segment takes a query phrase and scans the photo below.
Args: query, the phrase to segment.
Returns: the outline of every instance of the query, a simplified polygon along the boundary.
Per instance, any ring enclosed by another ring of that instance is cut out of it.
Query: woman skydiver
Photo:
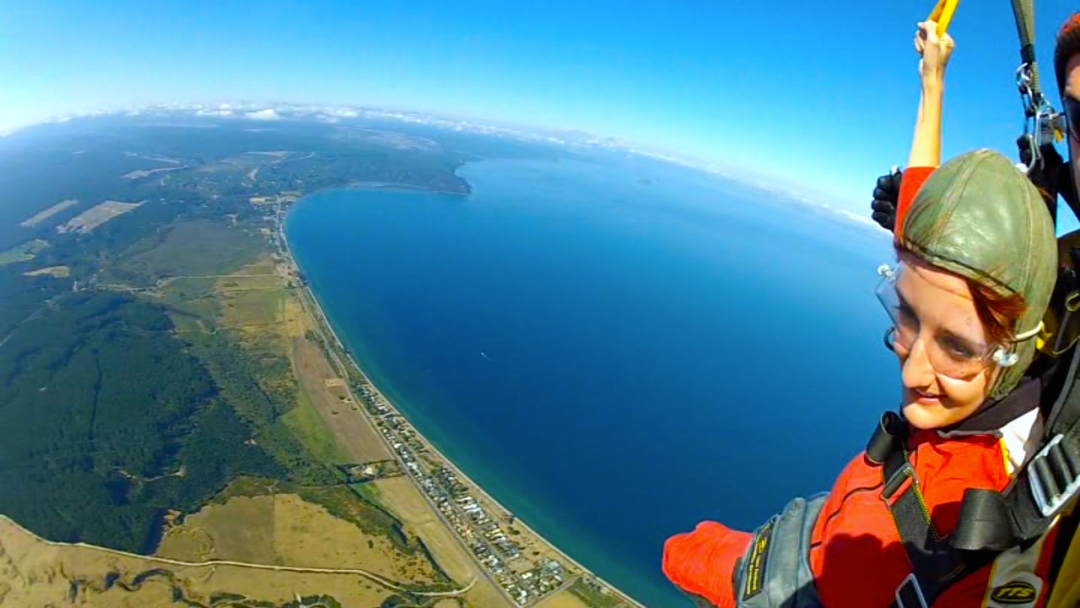
[[[1080,126],[1080,27],[1080,13],[1072,13],[1058,31],[1053,60],[1058,94],[1067,119],[1062,127],[1067,136],[1068,163],[1057,151],[1052,138],[1043,140],[1038,147],[1041,163],[1032,163],[1032,140],[1026,132],[1017,141],[1021,161],[1029,168],[1028,177],[1040,191],[1052,215],[1056,215],[1059,195],[1075,216],[1080,217],[1080,209],[1075,184],[1080,182]],[[1080,497],[1074,495],[1065,500],[1058,517],[1042,533],[1038,542],[1045,557],[1039,575],[1053,588],[1045,604],[1050,608],[1074,608],[1080,605],[1080,506]],[[1044,356],[1029,369],[1029,375],[1051,377],[1074,356],[1069,350],[1080,330],[1074,320],[1069,322],[1068,303],[1077,286],[1069,270],[1064,270],[1060,275],[1066,280],[1059,287],[1046,317]],[[916,167],[902,173],[896,170],[878,179],[871,206],[873,218],[884,228],[893,231],[898,201],[905,207],[932,167]],[[1057,426],[1051,421],[1038,447],[1040,451],[1064,431],[1060,421],[1070,419],[1079,402],[1065,395],[1052,391],[1044,396],[1041,413],[1057,416]],[[1068,251],[1079,243],[1080,230],[1059,237],[1059,264],[1076,268],[1075,256]],[[1027,539],[1040,528],[1034,526],[1018,538]],[[1015,494],[1025,494],[1024,484],[1012,488]],[[905,185],[901,198],[901,175],[913,183]],[[1067,448],[1063,442],[1058,444],[1059,449],[1076,453],[1075,447]],[[1060,364],[1053,364],[1054,357],[1062,360]],[[1025,465],[1030,473],[1034,462]],[[1007,508],[1018,509],[1014,502]]]
[[[983,561],[972,555],[958,561],[942,547],[956,526],[964,493],[968,488],[1003,489],[1030,447],[1028,440],[1039,434],[1038,392],[1023,377],[1036,349],[1035,339],[1055,284],[1058,254],[1053,221],[1036,187],[1003,155],[986,150],[967,153],[934,170],[939,154],[941,94],[952,40],[936,37],[933,22],[921,24],[916,46],[922,56],[923,95],[912,150],[912,168],[905,172],[903,188],[913,194],[909,208],[901,204],[894,237],[897,268],[885,268],[877,294],[892,321],[886,340],[899,359],[903,391],[900,413],[887,414],[867,449],[851,460],[827,495],[795,500],[751,535],[708,521],[665,542],[662,567],[668,579],[703,606],[748,606],[972,606],[993,605],[996,593],[1016,593],[1026,606],[1046,595],[1038,571],[1038,550],[1008,551]],[[893,437],[903,449],[881,450]]]

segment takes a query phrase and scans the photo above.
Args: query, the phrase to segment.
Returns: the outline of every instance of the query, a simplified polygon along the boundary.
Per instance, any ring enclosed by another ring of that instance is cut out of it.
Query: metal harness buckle
[[[897,588],[895,594],[896,607],[900,608],[929,608],[924,596],[914,573],[910,573]]]
[[[917,486],[919,481],[914,468],[906,459],[904,464],[889,477],[885,482],[882,492],[882,497],[887,503],[903,485],[905,480],[911,478],[913,486]]]
[[[1049,519],[1059,511],[1080,491],[1080,468],[1075,461],[1060,444],[1064,438],[1063,434],[1058,434],[1032,458],[1029,467],[1029,483],[1033,497],[1042,516]]]

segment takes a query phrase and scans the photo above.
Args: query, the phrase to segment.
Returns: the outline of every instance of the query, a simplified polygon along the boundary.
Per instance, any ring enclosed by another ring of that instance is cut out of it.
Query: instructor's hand
[[[1071,170],[1062,157],[1052,142],[1044,142],[1039,148],[1040,161],[1030,168],[1027,176],[1040,192],[1052,215],[1056,220],[1057,198],[1060,193],[1068,200],[1071,194],[1072,185],[1069,181],[1071,177]],[[1028,166],[1032,166],[1032,139],[1030,135],[1024,134],[1017,139],[1017,146],[1021,162]]]
[[[880,176],[877,180],[873,195],[874,199],[871,204],[872,210],[872,218],[880,225],[887,230],[894,231],[895,226],[896,212],[901,185],[902,171],[897,168],[890,173]]]

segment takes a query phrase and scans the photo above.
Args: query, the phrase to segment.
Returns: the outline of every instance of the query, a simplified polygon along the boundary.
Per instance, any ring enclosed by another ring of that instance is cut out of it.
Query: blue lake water
[[[578,561],[649,606],[690,606],[660,571],[663,540],[708,518],[750,531],[792,498],[828,489],[840,469],[862,449],[881,411],[896,406],[900,386],[895,359],[881,344],[886,318],[873,295],[877,265],[892,258],[884,234],[770,194],[696,172],[645,160],[613,159],[603,161],[489,160],[468,164],[458,171],[475,189],[469,197],[419,192],[344,190],[318,193],[295,205],[286,228],[294,254],[339,333],[372,378],[434,444],[506,506]]]

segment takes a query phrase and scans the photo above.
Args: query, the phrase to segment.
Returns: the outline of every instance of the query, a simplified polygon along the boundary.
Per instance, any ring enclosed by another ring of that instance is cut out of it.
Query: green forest
[[[258,447],[248,443],[254,431],[221,397],[209,373],[170,333],[171,322],[162,308],[118,293],[79,293],[52,300],[46,310],[20,325],[7,339],[0,362],[0,424],[4,436],[0,450],[0,510],[50,539],[88,542],[133,551],[145,551],[154,541],[154,522],[165,509],[193,510],[237,474],[280,476],[286,471]]]

